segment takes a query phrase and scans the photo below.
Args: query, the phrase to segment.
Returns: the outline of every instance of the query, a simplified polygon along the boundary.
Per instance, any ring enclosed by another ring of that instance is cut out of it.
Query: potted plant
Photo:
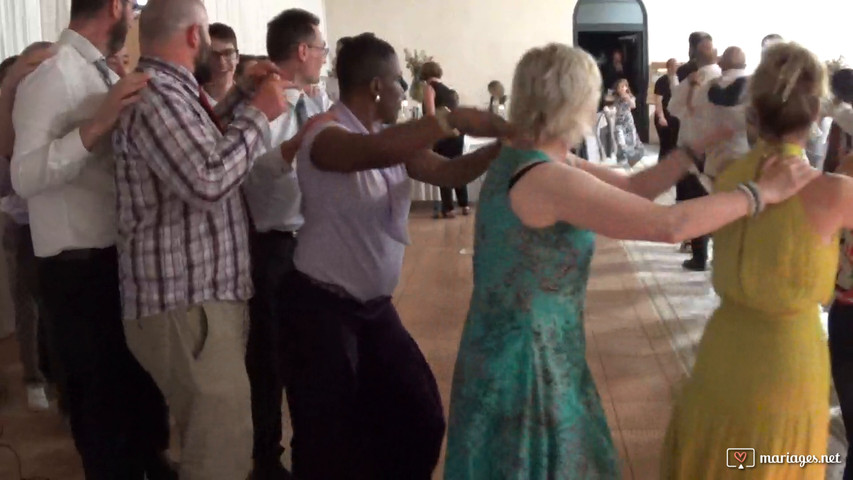
[[[404,49],[406,65],[412,76],[412,80],[411,84],[410,93],[411,98],[419,102],[423,102],[423,83],[420,78],[420,71],[423,64],[433,60],[433,56],[429,56],[422,50],[419,51],[415,50],[410,52],[408,49]]]

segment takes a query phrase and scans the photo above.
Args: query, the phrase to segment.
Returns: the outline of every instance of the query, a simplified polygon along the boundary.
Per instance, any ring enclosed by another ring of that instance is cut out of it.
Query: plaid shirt
[[[120,273],[124,319],[138,319],[209,301],[246,301],[252,296],[248,247],[248,219],[239,188],[263,145],[262,139],[268,132],[268,122],[263,113],[253,107],[243,108],[221,133],[216,122],[201,104],[199,86],[191,73],[183,67],[144,57],[138,66],[152,77],[138,104],[123,113],[113,137],[116,160]],[[243,97],[234,95],[217,105],[217,114],[230,114]]]

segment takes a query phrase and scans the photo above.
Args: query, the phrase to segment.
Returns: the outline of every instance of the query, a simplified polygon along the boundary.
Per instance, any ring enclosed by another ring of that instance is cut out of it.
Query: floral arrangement
[[[416,51],[418,50],[411,51],[408,49],[404,49],[404,54],[407,68],[410,72],[412,76],[412,79],[410,91],[410,96],[419,102],[423,102],[423,82],[420,81],[420,71],[422,66],[428,62],[433,61],[433,57],[426,54],[424,50]]]

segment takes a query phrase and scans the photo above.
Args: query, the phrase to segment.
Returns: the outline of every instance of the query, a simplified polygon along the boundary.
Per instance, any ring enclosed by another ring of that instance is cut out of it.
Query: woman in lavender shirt
[[[303,196],[303,213],[306,220],[294,258],[296,271],[283,289],[283,368],[294,432],[292,447],[294,475],[302,480],[329,479],[429,479],[438,459],[445,427],[441,401],[433,374],[414,340],[403,326],[390,298],[400,276],[405,247],[409,242],[407,227],[411,190],[410,178],[436,185],[466,184],[482,174],[499,151],[498,144],[450,161],[429,150],[437,141],[462,133],[490,137],[504,136],[510,128],[501,118],[465,107],[385,129],[396,120],[404,97],[399,59],[391,45],[369,33],[345,40],[335,63],[342,100],[330,110],[337,119],[308,131],[297,158],[297,171]]]

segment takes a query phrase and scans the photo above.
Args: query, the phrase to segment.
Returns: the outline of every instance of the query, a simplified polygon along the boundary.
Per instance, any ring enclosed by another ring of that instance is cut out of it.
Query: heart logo
[[[747,457],[747,452],[743,451],[739,452],[734,452],[734,457],[739,463],[743,463],[746,461]]]

